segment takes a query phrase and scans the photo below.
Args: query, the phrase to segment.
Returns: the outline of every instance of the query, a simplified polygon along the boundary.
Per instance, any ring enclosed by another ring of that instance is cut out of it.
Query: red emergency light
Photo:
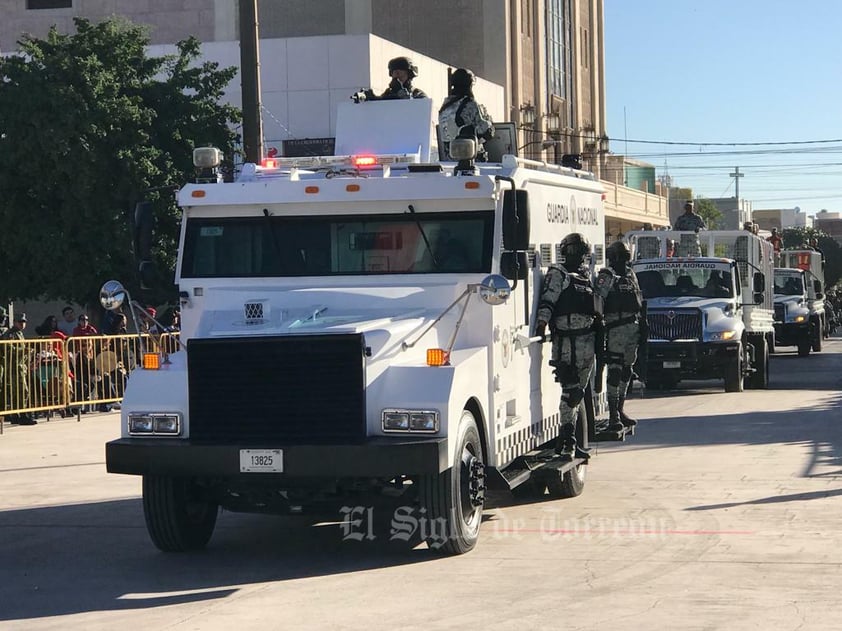
[[[261,167],[269,169],[274,169],[278,168],[278,160],[271,158],[264,158],[261,163]]]
[[[377,159],[375,156],[367,155],[362,155],[358,156],[353,156],[353,162],[354,166],[359,167],[368,167],[377,165]]]

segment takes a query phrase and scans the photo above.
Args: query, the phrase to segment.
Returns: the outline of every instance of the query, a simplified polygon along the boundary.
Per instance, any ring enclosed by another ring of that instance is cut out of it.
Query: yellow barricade
[[[11,416],[30,416],[35,413],[57,411],[61,416],[91,411],[105,411],[122,400],[129,374],[142,360],[142,351],[169,354],[179,350],[178,331],[162,334],[91,336],[62,339],[48,338],[0,341],[0,418]]]

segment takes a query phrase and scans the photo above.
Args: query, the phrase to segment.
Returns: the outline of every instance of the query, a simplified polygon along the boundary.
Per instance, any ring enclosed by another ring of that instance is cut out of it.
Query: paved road
[[[584,495],[570,500],[519,503],[501,496],[487,512],[479,547],[467,556],[447,558],[383,541],[344,541],[337,526],[313,524],[306,519],[224,513],[206,553],[163,555],[150,544],[143,525],[139,478],[104,473],[104,443],[119,433],[117,413],[42,423],[34,427],[9,426],[0,438],[0,630],[124,630],[425,629],[481,628],[490,629],[842,629],[842,535],[839,506],[842,493],[842,340],[831,340],[821,354],[802,359],[786,349],[773,357],[771,390],[727,394],[714,382],[682,384],[677,391],[632,399],[626,408],[642,420],[637,435],[626,443],[600,447],[591,465]]]

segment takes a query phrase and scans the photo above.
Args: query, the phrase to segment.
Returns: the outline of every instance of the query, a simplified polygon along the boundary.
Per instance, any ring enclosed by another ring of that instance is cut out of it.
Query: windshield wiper
[[[433,252],[428,238],[419,219],[415,215],[415,210],[413,205],[409,203],[408,208],[409,212],[412,214],[416,224],[423,239],[427,250],[430,256],[435,269],[439,269],[439,264]]]

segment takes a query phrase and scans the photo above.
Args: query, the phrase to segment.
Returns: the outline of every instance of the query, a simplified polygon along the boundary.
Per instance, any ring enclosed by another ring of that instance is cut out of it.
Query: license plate
[[[663,364],[663,368],[668,369],[676,369],[681,367],[681,362],[679,361],[664,361]]]
[[[240,449],[240,472],[246,473],[253,472],[283,472],[283,450],[279,449]]]

